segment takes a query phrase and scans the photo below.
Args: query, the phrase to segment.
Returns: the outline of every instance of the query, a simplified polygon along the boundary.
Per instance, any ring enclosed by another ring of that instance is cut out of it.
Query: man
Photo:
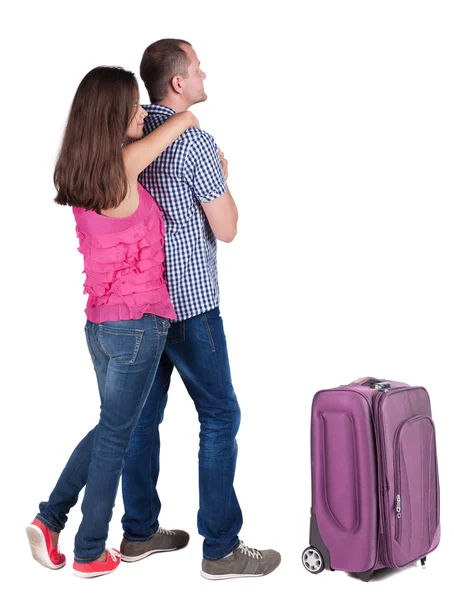
[[[124,533],[121,550],[123,560],[130,562],[141,559],[155,552],[179,549],[188,543],[189,535],[181,530],[166,531],[160,528],[157,522],[161,504],[156,489],[159,467],[159,425],[162,421],[172,372],[176,368],[194,402],[200,422],[199,477],[200,508],[198,514],[198,531],[204,537],[202,575],[210,579],[266,575],[280,564],[280,554],[272,550],[260,551],[245,546],[237,537],[242,525],[242,514],[233,486],[237,452],[236,436],[240,421],[240,411],[231,380],[226,342],[220,312],[216,257],[216,239],[229,243],[236,236],[238,211],[226,183],[228,172],[227,162],[210,134],[194,128],[187,131],[141,174],[141,183],[152,194],[163,212],[166,229],[165,242],[167,279],[171,300],[177,315],[169,330],[166,345],[151,392],[134,432],[123,473],[123,494],[125,514],[122,520]],[[148,91],[151,104],[144,107],[148,112],[143,133],[148,134],[172,115],[207,99],[203,83],[206,76],[191,45],[183,40],[163,39],[145,49],[139,72]]]

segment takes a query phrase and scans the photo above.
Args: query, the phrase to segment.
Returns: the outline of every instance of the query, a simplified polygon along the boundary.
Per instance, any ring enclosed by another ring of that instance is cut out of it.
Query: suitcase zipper
[[[396,540],[400,545],[401,541],[402,523],[401,519],[402,515],[401,508],[401,498],[400,494],[396,494],[396,508],[395,506],[396,513],[396,533],[395,538]]]
[[[394,453],[394,467],[395,479],[394,483],[395,499],[395,539],[399,544],[401,543],[402,527],[402,507],[400,491],[401,483],[400,453],[400,434],[405,421],[398,427],[395,438]]]
[[[407,386],[401,386],[393,388],[386,388],[380,391],[375,396],[374,409],[374,417],[377,441],[378,469],[379,488],[380,492],[379,501],[379,506],[381,514],[380,523],[380,529],[384,531],[383,538],[383,563],[387,566],[396,567],[392,559],[390,545],[391,533],[391,525],[388,518],[388,511],[386,508],[388,501],[388,487],[385,481],[385,472],[386,456],[384,439],[382,434],[383,430],[383,424],[380,415],[380,406],[384,397],[395,391],[409,388]],[[397,497],[396,499],[396,515],[397,513]],[[399,493],[399,503],[401,501]]]
[[[384,476],[384,469],[385,455],[384,442],[382,434],[382,426],[379,409],[381,399],[388,392],[384,390],[376,394],[374,406],[375,427],[377,440],[378,474],[380,495],[379,493],[380,526],[380,530],[384,532],[382,537],[383,543],[383,563],[387,566],[391,566],[389,557],[388,538],[388,528],[387,511],[385,510],[387,494],[387,488]]]

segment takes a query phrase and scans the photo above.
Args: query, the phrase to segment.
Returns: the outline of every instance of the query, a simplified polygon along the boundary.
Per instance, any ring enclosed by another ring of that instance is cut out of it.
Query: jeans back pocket
[[[110,359],[120,364],[134,364],[143,338],[144,330],[135,329],[111,326],[103,323],[99,325],[99,342],[104,352],[108,355]]]

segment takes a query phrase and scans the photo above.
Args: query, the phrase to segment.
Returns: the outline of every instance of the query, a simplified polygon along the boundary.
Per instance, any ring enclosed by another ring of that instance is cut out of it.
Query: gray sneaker
[[[257,577],[267,575],[276,569],[281,561],[281,556],[277,551],[271,550],[263,550],[261,551],[245,546],[241,540],[239,545],[230,555],[218,560],[209,560],[203,559],[201,575],[205,578],[212,580],[245,577]]]
[[[121,559],[126,562],[134,562],[145,558],[153,553],[174,551],[183,548],[188,544],[190,535],[186,532],[181,530],[167,530],[159,527],[150,539],[144,541],[134,542],[123,539],[120,546]]]

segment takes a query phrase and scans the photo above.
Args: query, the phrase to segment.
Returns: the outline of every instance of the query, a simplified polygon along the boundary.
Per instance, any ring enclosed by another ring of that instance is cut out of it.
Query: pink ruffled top
[[[176,315],[171,304],[164,275],[164,224],[161,212],[151,195],[138,183],[139,203],[137,210],[132,215],[122,218],[113,218],[80,208],[73,207],[73,211],[76,221],[76,231],[80,242],[79,251],[83,254],[86,279],[83,292],[89,295],[85,312],[89,320],[96,323],[124,320],[139,319],[147,312],[164,318],[175,319]]]

